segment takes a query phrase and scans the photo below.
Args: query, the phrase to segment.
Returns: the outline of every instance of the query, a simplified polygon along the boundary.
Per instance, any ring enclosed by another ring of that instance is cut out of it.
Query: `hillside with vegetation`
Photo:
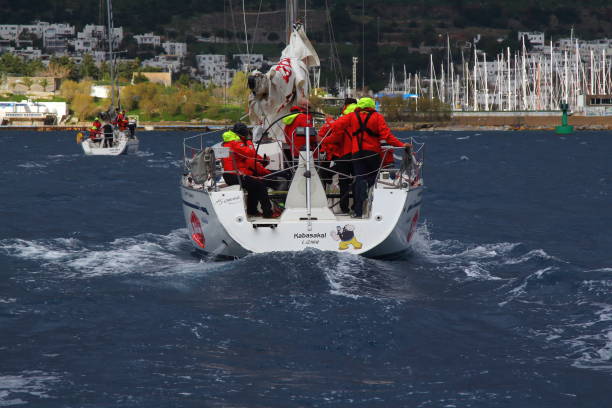
[[[545,31],[547,40],[567,36],[572,28],[578,38],[591,39],[612,36],[612,3],[606,0],[587,0],[580,2],[565,0],[517,0],[510,2],[503,0],[387,0],[383,1],[363,0],[307,0],[308,12],[303,16],[309,35],[323,59],[322,85],[343,81],[349,73],[352,56],[360,57],[359,67],[365,81],[372,89],[380,89],[386,83],[391,65],[406,66],[410,72],[427,70],[430,53],[442,58],[448,42],[453,57],[459,62],[462,52],[468,52],[475,36],[481,36],[477,47],[492,56],[504,47],[518,48],[517,31]],[[176,0],[172,2],[157,0],[113,0],[113,6],[116,25],[133,34],[153,31],[171,40],[187,42],[191,60],[200,53],[217,53],[229,55],[246,52],[241,2],[226,0]],[[105,22],[100,0],[33,0],[29,2],[0,2],[0,24],[28,23],[35,20],[70,23],[82,28],[84,24]],[[250,51],[274,58],[282,49],[285,33],[284,0],[246,0],[247,35]],[[153,55],[143,54],[131,39],[122,45],[128,56],[144,59]],[[216,38],[208,42],[197,41],[198,38]]]

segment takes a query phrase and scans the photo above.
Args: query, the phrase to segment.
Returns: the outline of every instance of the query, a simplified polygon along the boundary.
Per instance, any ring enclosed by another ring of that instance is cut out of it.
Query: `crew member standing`
[[[285,125],[284,131],[285,133],[285,140],[287,144],[291,146],[291,156],[295,159],[299,157],[299,152],[306,143],[306,139],[305,134],[299,134],[296,130],[300,127],[304,128],[309,127],[313,127],[313,118],[311,114],[307,112],[307,105],[305,106],[295,106],[290,109],[291,115],[285,117],[281,120]],[[311,135],[313,142],[316,135]]]
[[[99,137],[102,125],[98,117],[97,116],[94,120],[90,129],[90,139],[95,142],[99,141],[100,137]]]
[[[118,115],[117,119],[117,123],[119,128],[119,130],[124,131],[127,129],[128,123],[128,119],[125,110],[124,110]]]
[[[109,148],[113,147],[114,141],[114,129],[112,125],[108,123],[105,123],[102,128],[103,130],[104,137],[103,142],[103,148]]]
[[[329,127],[325,134],[319,133],[322,138],[330,129],[332,133],[323,139],[321,150],[327,152],[327,160],[334,160],[334,166],[332,170],[338,173],[340,194],[340,208],[343,213],[349,214],[349,194],[353,170],[351,161],[352,153],[352,135],[346,130],[340,131],[334,131],[334,122],[325,123]],[[347,98],[341,115],[348,115],[354,112],[357,106],[355,99]],[[321,131],[326,127],[324,126]]]
[[[247,191],[247,214],[251,216],[258,216],[258,204],[260,204],[262,209],[264,218],[276,218],[281,214],[273,212],[266,185],[261,178],[271,173],[264,165],[267,165],[266,160],[257,154],[252,142],[248,139],[249,131],[246,125],[239,122],[234,125],[232,129],[225,132],[222,136],[224,141],[223,146],[229,148],[231,153],[228,157],[223,159],[223,178],[228,185],[232,185],[241,184],[243,188]]]
[[[382,115],[375,110],[375,103],[373,99],[366,97],[360,99],[354,112],[341,117],[333,123],[334,132],[348,132],[351,137],[351,146],[353,171],[356,178],[353,186],[354,206],[354,216],[360,219],[363,215],[363,204],[367,197],[367,191],[375,182],[377,171],[381,163],[381,147],[380,140],[384,139],[388,145],[399,147],[408,146],[397,139],[392,133]]]

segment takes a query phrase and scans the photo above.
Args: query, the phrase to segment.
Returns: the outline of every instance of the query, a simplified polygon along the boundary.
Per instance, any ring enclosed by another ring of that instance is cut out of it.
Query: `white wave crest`
[[[612,305],[606,304],[600,304],[598,309],[595,314],[596,318],[593,321],[580,324],[584,333],[576,337],[565,341],[567,343],[575,349],[579,357],[575,359],[573,366],[580,368],[585,368],[612,372]],[[588,333],[589,329],[593,333]]]
[[[124,274],[138,272],[157,274],[174,273],[190,269],[189,266],[195,266],[199,263],[188,256],[191,248],[185,229],[177,229],[166,235],[148,234],[142,234],[135,237],[116,239],[109,243],[93,247],[84,245],[80,240],[73,238],[62,238],[47,240],[37,240],[7,239],[0,241],[0,251],[12,256],[24,259],[41,261],[46,265],[53,266],[68,277],[87,277],[111,274]]]
[[[418,226],[410,246],[416,254],[423,257],[429,262],[437,265],[439,270],[448,271],[461,271],[463,275],[471,279],[490,280],[498,280],[504,278],[494,275],[494,271],[505,265],[511,265],[522,264],[534,261],[546,261],[565,262],[548,254],[542,249],[536,249],[520,253],[521,243],[506,242],[483,244],[468,244],[454,240],[447,240],[443,241],[432,239],[426,222]]]
[[[8,406],[28,404],[28,401],[24,401],[25,395],[39,399],[50,398],[47,393],[52,385],[60,380],[58,376],[45,373],[41,371],[25,371],[17,375],[6,375],[0,376],[0,406]]]
[[[443,271],[460,271],[470,279],[497,280],[502,278],[493,275],[490,271],[509,258],[510,252],[521,244],[504,242],[491,244],[469,245],[453,240],[440,241],[431,238],[427,224],[423,223],[417,229],[411,243],[411,247],[416,254],[423,257]]]
[[[29,161],[21,164],[18,164],[17,167],[19,167],[29,169],[40,169],[45,168],[48,166],[42,163]]]

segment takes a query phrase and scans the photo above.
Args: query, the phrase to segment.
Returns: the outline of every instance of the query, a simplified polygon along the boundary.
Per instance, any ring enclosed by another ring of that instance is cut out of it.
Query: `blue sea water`
[[[184,133],[142,133],[140,154],[113,158],[83,156],[71,133],[4,132],[0,134],[0,406],[73,407],[607,407],[612,405],[612,132],[586,132],[560,137],[548,132],[436,132],[416,134],[427,143],[425,176],[426,186],[421,223],[411,249],[400,259],[375,260],[344,254],[315,252],[252,255],[236,261],[212,262],[194,256],[184,225],[178,188]]]

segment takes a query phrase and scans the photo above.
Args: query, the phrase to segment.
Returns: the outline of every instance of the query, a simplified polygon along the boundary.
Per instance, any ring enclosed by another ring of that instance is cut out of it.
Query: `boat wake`
[[[5,239],[0,241],[0,252],[24,260],[39,262],[47,269],[51,270],[57,275],[68,278],[89,277],[109,275],[140,273],[158,275],[178,273],[199,265],[199,261],[190,255],[191,247],[185,229],[177,229],[166,235],[150,234],[142,234],[129,238],[120,238],[108,243],[96,245],[89,245],[76,238],[62,238],[39,240]]]
[[[520,243],[467,244],[452,240],[441,241],[431,238],[427,225],[423,224],[418,229],[412,243],[415,263],[424,262],[429,265],[428,272],[436,271],[442,276],[451,276],[455,284],[455,290],[475,299],[485,307],[514,315],[518,313],[526,317],[524,323],[515,329],[520,335],[541,338],[552,347],[559,347],[560,353],[559,358],[567,359],[572,366],[612,372],[612,304],[609,299],[612,292],[612,268],[587,269],[550,255],[544,249],[530,249]]]
[[[191,244],[185,229],[177,229],[165,235],[148,233],[93,245],[74,238],[64,238],[33,240],[15,239],[0,240],[0,254],[22,261],[38,263],[56,277],[68,279],[137,274],[164,278],[181,276],[214,278],[214,289],[224,293],[233,293],[237,290],[246,297],[289,297],[308,302],[308,298],[335,297],[395,304],[424,301],[443,293],[468,299],[497,314],[522,315],[524,320],[513,329],[518,335],[542,339],[552,348],[557,349],[557,358],[565,359],[575,367],[612,372],[612,305],[609,300],[612,289],[612,268],[583,269],[548,254],[542,249],[529,249],[524,244],[511,242],[470,244],[452,240],[436,240],[431,237],[427,224],[421,224],[417,230],[409,251],[394,260],[377,260],[345,253],[327,252],[311,249],[299,252],[281,252],[250,255],[235,261],[214,261],[193,256]],[[7,298],[1,302],[12,302]]]

